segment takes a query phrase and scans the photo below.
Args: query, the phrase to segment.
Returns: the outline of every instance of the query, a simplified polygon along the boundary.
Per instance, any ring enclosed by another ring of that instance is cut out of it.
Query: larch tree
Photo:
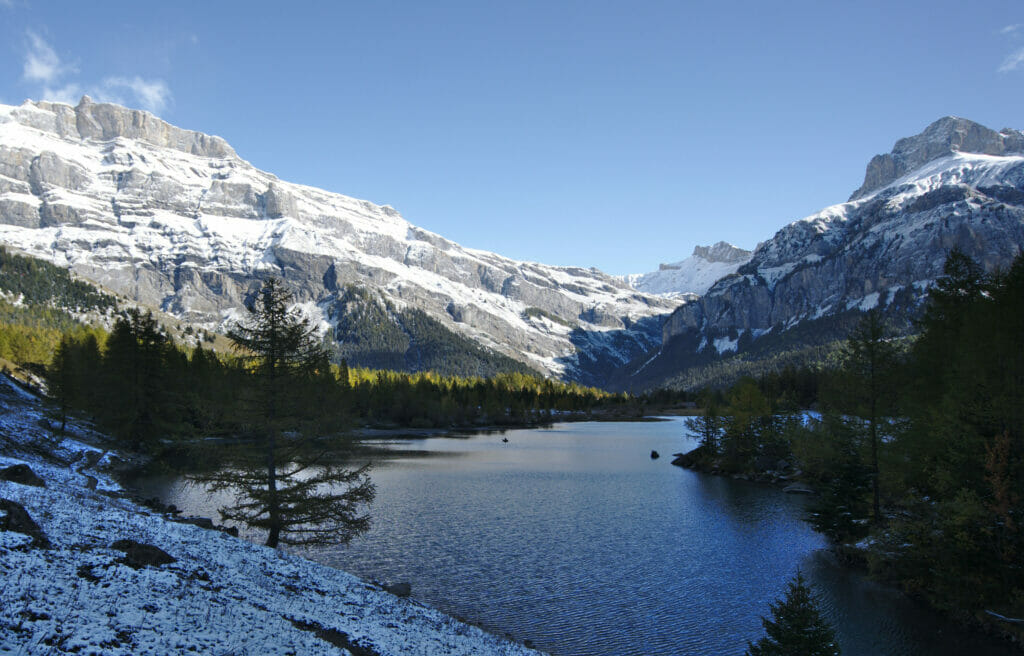
[[[195,478],[210,484],[211,491],[231,490],[236,496],[235,504],[220,510],[222,518],[267,531],[266,546],[345,543],[369,527],[370,519],[362,510],[374,497],[375,489],[367,474],[369,465],[349,470],[323,460],[324,450],[314,448],[313,441],[337,427],[330,422],[338,416],[335,394],[342,389],[331,372],[327,351],[315,327],[297,309],[289,309],[290,295],[278,279],[268,279],[249,308],[249,318],[227,334],[247,364],[249,396],[243,405],[247,416],[243,420],[255,442],[232,466]]]

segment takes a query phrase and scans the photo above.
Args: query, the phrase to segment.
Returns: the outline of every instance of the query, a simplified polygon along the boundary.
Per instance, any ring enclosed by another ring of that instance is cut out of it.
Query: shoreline
[[[827,549],[842,566],[856,572],[869,579],[890,587],[920,606],[938,614],[961,628],[1003,641],[1024,654],[1024,630],[1008,628],[1005,623],[980,611],[975,613],[944,611],[933,606],[923,599],[909,593],[900,586],[897,581],[876,579],[870,576],[867,565],[867,550],[857,544],[841,543],[829,543]],[[790,494],[817,495],[817,491],[801,482],[797,476],[790,478],[781,478],[770,473],[754,474],[732,474],[709,468],[696,458],[685,458],[693,453],[696,449],[684,454],[676,454],[671,464],[698,474],[732,479],[774,488]]]
[[[141,653],[194,653],[249,654],[348,653],[376,656],[409,654],[530,656],[541,652],[455,619],[412,599],[403,599],[344,571],[187,522],[177,522],[131,500],[109,472],[120,460],[117,454],[93,445],[103,437],[72,421],[64,438],[52,438],[41,401],[14,387],[4,376],[0,381],[1,469],[25,464],[45,487],[0,479],[0,498],[6,500],[0,519],[0,599],[0,651],[23,653],[45,645],[47,653],[92,653],[119,656]],[[7,521],[21,512],[22,507],[42,539],[26,534],[25,525]],[[138,554],[157,555],[150,561]]]

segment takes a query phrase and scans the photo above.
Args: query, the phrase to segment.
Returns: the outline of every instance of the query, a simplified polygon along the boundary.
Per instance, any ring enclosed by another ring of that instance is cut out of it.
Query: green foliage
[[[471,340],[453,332],[421,310],[410,308],[398,310],[388,302],[374,297],[362,288],[348,287],[331,311],[337,326],[333,336],[337,343],[334,359],[337,362],[343,359],[351,365],[375,369],[416,372],[431,371],[450,376],[488,376],[509,371],[532,372],[529,367],[509,357],[483,348]]]
[[[796,576],[790,581],[785,599],[771,603],[771,619],[765,617],[761,620],[767,635],[754,644],[748,642],[747,656],[838,656],[841,652],[833,630],[823,618],[814,601],[811,590],[801,573],[797,572]]]
[[[874,576],[896,582],[933,605],[962,616],[987,610],[1014,617],[1024,616],[1024,422],[1024,256],[1019,256],[1008,271],[986,276],[977,264],[954,250],[946,263],[945,274],[930,293],[914,341],[896,337],[902,329],[885,326],[877,313],[863,313],[838,353],[834,371],[793,368],[738,381],[725,391],[707,389],[698,397],[707,414],[690,422],[690,428],[700,436],[701,447],[690,459],[700,467],[726,472],[758,473],[776,457],[788,453],[806,481],[821,492],[809,508],[809,521],[833,542],[859,546]],[[811,401],[819,406],[821,418],[802,422],[789,413]]]
[[[1024,553],[1024,512],[1019,491],[1024,489],[1024,257],[1018,257],[1008,272],[985,277],[978,266],[960,253],[952,252],[947,262],[944,276],[932,292],[921,324],[922,334],[912,350],[901,413],[906,416],[906,427],[896,435],[890,447],[895,473],[893,484],[900,493],[890,527],[876,534],[877,545],[869,557],[873,571],[901,582],[939,607],[960,612],[994,608],[1018,617],[1024,610],[1024,571],[1019,564]]]
[[[4,300],[0,300],[0,357],[21,364],[33,364],[45,365],[49,362],[63,335],[71,334],[81,337],[91,333],[97,339],[104,340],[104,334],[102,330],[85,326],[69,314],[61,310],[50,307],[37,305],[16,305]]]
[[[703,414],[695,417],[688,418],[685,422],[687,429],[698,436],[700,445],[708,456],[714,457],[720,454],[724,428],[724,419],[721,415],[721,411],[716,401],[712,398],[705,405]]]
[[[875,309],[865,314],[849,338],[843,369],[847,404],[851,407],[855,423],[865,434],[870,451],[869,461],[872,490],[872,518],[876,523],[882,521],[880,507],[880,478],[879,457],[880,443],[888,423],[883,421],[883,417],[890,416],[896,409],[895,399],[896,351],[888,339],[880,313]],[[843,468],[849,467],[849,463],[843,461]]]
[[[266,546],[277,547],[280,541],[293,545],[330,544],[344,543],[369,528],[369,516],[360,512],[374,498],[374,487],[367,476],[368,466],[349,471],[320,461],[320,454],[311,454],[308,446],[321,432],[339,429],[341,414],[336,409],[343,387],[337,384],[329,364],[328,353],[315,327],[299,311],[287,309],[291,296],[274,277],[266,281],[249,311],[249,319],[229,332],[229,337],[243,355],[250,378],[244,423],[259,445],[228,467],[198,477],[211,484],[212,491],[232,490],[235,502],[220,510],[222,518],[267,530]]]
[[[955,250],[946,261],[945,274],[932,290],[919,325],[921,333],[901,362],[898,345],[887,339],[876,317],[868,314],[850,339],[842,370],[824,386],[823,399],[830,408],[819,424],[793,442],[793,450],[808,475],[815,478],[823,493],[812,506],[811,523],[835,542],[853,543],[868,535],[867,561],[873,575],[896,582],[937,607],[960,615],[990,610],[1016,618],[1024,614],[1024,508],[1020,491],[1024,489],[1024,257],[1018,257],[1009,271],[988,276],[973,262]]]
[[[49,363],[64,335],[69,333],[80,339],[90,334],[102,343],[105,335],[102,330],[85,326],[72,313],[92,311],[103,313],[116,309],[116,300],[87,283],[72,279],[68,271],[41,260],[14,254],[0,246],[0,357],[22,365],[45,365]]]
[[[97,374],[104,392],[95,401],[95,412],[104,426],[131,449],[151,448],[157,441],[168,438],[180,432],[180,379],[176,375],[181,355],[151,314],[130,310],[118,320],[106,343],[106,348]]]
[[[113,297],[98,290],[91,284],[73,279],[67,270],[38,259],[16,255],[0,246],[0,289],[16,297],[21,296],[23,304],[32,305],[47,305],[68,310],[84,311],[95,310],[100,312],[116,309],[116,301]]]
[[[864,453],[865,436],[854,418],[828,413],[814,430],[809,430],[805,439],[799,440],[794,448],[803,467],[811,466],[821,493],[809,507],[809,520],[813,527],[835,543],[853,543],[867,535],[869,518],[872,513],[872,505],[869,501],[869,494],[872,488],[873,472]],[[818,457],[813,460],[807,456],[818,449]]]

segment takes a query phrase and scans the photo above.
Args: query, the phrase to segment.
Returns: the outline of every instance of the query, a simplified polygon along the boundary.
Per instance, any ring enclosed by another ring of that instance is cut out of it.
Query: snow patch
[[[32,653],[46,641],[58,640],[46,653],[88,653],[106,656],[126,656],[145,653],[320,654],[334,651],[317,633],[318,628],[384,655],[420,654],[525,656],[539,653],[462,623],[411,600],[400,599],[349,574],[274,549],[258,546],[224,533],[170,521],[126,499],[88,490],[84,473],[50,462],[28,452],[0,457],[0,466],[24,462],[46,481],[45,489],[0,480],[0,497],[22,504],[52,544],[48,549],[34,548],[29,537],[9,531],[0,532],[0,625],[19,629],[0,632],[0,653]],[[0,429],[27,447],[32,439],[47,439],[37,428],[43,412],[37,399],[21,395],[5,378],[0,386]],[[177,560],[171,564],[134,569],[121,562],[124,554],[110,545],[125,538],[156,546]],[[70,437],[55,445],[54,455],[67,460],[76,453],[96,449]],[[102,486],[111,483],[100,471],[89,470]],[[6,454],[18,450],[18,444],[0,442]],[[71,432],[84,436],[90,429],[75,424]],[[34,438],[7,430],[35,429]]]
[[[727,337],[716,338],[713,343],[716,350],[720,355],[729,352],[736,352],[738,349],[738,345],[739,339],[731,339]]]

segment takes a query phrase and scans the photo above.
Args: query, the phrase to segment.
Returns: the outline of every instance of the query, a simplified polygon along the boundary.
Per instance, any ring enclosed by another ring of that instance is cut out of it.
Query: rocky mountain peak
[[[633,274],[627,277],[628,282],[636,289],[647,293],[665,295],[682,299],[705,293],[718,279],[733,273],[751,258],[752,253],[723,241],[710,246],[696,246],[690,258],[674,263],[661,263],[657,271],[644,274]]]
[[[959,152],[999,156],[1014,153],[1024,153],[1024,135],[1021,131],[1009,129],[997,132],[970,120],[948,115],[932,123],[920,134],[898,140],[891,153],[876,155],[868,164],[862,186],[851,195],[850,201],[864,197],[931,161]]]
[[[233,323],[247,297],[270,275],[281,278],[304,311],[341,344],[360,346],[362,355],[387,353],[389,366],[424,367],[428,357],[447,353],[445,364],[476,376],[511,358],[527,368],[599,385],[608,372],[658,344],[660,322],[680,301],[640,293],[621,280],[595,270],[515,261],[493,253],[466,248],[408,222],[393,208],[285,181],[238,158],[224,139],[175,127],[148,113],[83,98],[78,105],[31,101],[15,107],[0,104],[0,244],[73,268],[79,276],[208,329]],[[391,322],[363,321],[346,313],[362,308],[344,301],[349,288],[364,289],[388,311],[376,313]]]
[[[751,252],[723,241],[720,241],[715,244],[710,246],[696,246],[692,254],[693,257],[699,257],[709,262],[734,263],[741,263],[746,261],[751,257]]]
[[[89,96],[83,96],[76,107],[61,103],[42,101],[27,101],[9,113],[6,118],[26,126],[54,134],[60,138],[100,141],[110,141],[120,138],[135,140],[155,147],[172,149],[196,156],[211,158],[237,158],[237,154],[223,138],[176,127],[145,111],[126,108],[115,104],[94,102]],[[5,117],[0,115],[0,123]]]

